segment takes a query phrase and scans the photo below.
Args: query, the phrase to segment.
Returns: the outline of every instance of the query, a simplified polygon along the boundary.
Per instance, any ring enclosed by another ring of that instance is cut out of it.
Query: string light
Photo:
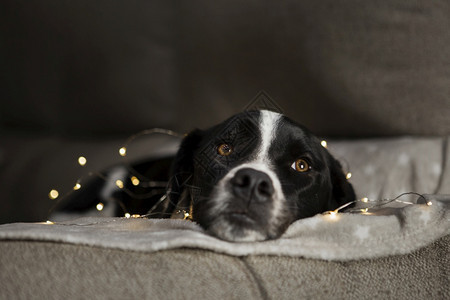
[[[415,203],[397,200],[402,196],[408,194],[415,194],[425,199],[422,195],[412,192],[408,192],[400,195],[393,199],[386,199],[381,201],[377,200],[370,200],[366,197],[361,198],[361,199],[349,202],[334,210],[325,212],[322,214],[327,214],[332,219],[337,219],[339,212],[349,206],[358,202],[366,203],[371,202],[375,202],[374,206],[346,211],[349,212],[359,212],[363,214],[372,214],[368,212],[371,209],[383,206],[395,201],[407,204],[417,204]],[[173,136],[182,137],[183,135],[164,129],[156,128],[143,131],[130,137],[124,146],[119,149],[119,154],[124,158],[127,154],[127,145],[139,136],[154,133],[162,133]],[[148,215],[131,214],[127,212],[124,215],[125,218],[140,218],[149,216],[154,209],[163,201],[167,198],[168,194],[170,194],[170,190],[166,190],[166,192],[150,210]],[[152,195],[154,191],[151,193],[143,195],[135,195],[124,187],[124,182],[121,180],[116,180],[115,183],[118,188],[122,189],[135,199],[144,199]],[[160,182],[149,181],[143,183],[142,187],[163,187]],[[48,195],[50,199],[56,199],[59,197],[59,193],[56,189],[52,189]],[[183,209],[183,220],[192,220],[192,211],[188,212]],[[87,159],[83,156],[78,157],[78,164],[84,167],[87,163]],[[141,182],[135,175],[130,178],[132,184],[137,187]],[[79,179],[76,183],[72,190],[78,190],[82,187]],[[104,204],[100,202],[96,206],[97,211],[102,211],[104,208]],[[106,181],[107,179],[102,174],[89,172],[89,176],[94,174]],[[328,144],[326,140],[322,140],[320,143],[324,148],[328,148]],[[346,172],[346,179],[350,179],[352,176],[352,172]],[[429,201],[424,203],[430,207],[433,203]],[[55,224],[50,221],[46,221],[45,224]],[[124,210],[126,209],[122,204]]]
[[[87,162],[87,160],[84,156],[80,156],[78,159],[78,162],[80,166],[85,166]]]
[[[322,140],[320,143],[323,147],[327,149],[328,148],[328,144],[326,140]],[[352,177],[352,173],[351,172],[347,172],[346,175],[346,179],[348,180]]]
[[[138,186],[140,182],[138,178],[134,176],[132,176],[131,179],[131,181],[134,186]]]
[[[122,180],[116,180],[115,184],[117,184],[115,185],[121,189],[123,189],[124,185]]]
[[[127,149],[125,148],[127,147],[121,147],[119,150],[119,154],[124,157],[125,156],[126,156]]]
[[[371,202],[376,203],[369,207],[364,208],[360,208],[346,211],[346,212],[351,213],[358,212],[364,214],[370,214],[368,210],[379,208],[385,206],[390,203],[395,202],[411,205],[418,204],[411,202],[399,200],[400,197],[407,195],[415,195],[425,200],[424,196],[418,193],[412,192],[403,193],[392,199],[376,200],[370,200],[366,197],[355,201],[351,201],[332,211],[328,211],[322,214],[328,214],[331,216],[339,212],[345,208],[351,205],[359,202],[366,203]],[[425,205],[431,206],[433,202],[429,201]]]
[[[329,211],[328,214],[331,219],[336,219],[337,217],[338,211],[334,210],[336,211]]]
[[[370,200],[366,196],[358,200],[348,202],[343,205],[332,211],[327,211],[322,214],[328,215],[331,219],[335,219],[340,211],[349,206],[355,204],[359,202],[366,203],[370,202],[374,202],[375,204],[369,207],[350,210],[346,211],[351,213],[354,212],[358,212],[367,215],[373,214],[368,211],[371,209],[378,208],[386,205],[392,202],[397,202],[410,205],[419,204],[406,201],[399,200],[399,198],[405,195],[416,195],[425,200],[424,196],[418,193],[412,192],[407,192],[403,193],[392,199],[376,200]],[[325,140],[321,140],[321,145],[325,148],[329,147]],[[352,176],[352,172],[346,172],[346,178],[348,181]],[[430,207],[433,202],[429,201],[424,203]]]
[[[168,135],[176,137],[181,137],[185,136],[183,135],[171,130],[159,128],[153,128],[151,129],[147,129],[137,133],[128,138],[125,143],[119,150],[119,152],[120,156],[125,157],[127,153],[127,147],[132,141],[141,136],[146,135],[154,134],[156,133]]]
[[[156,206],[166,199],[168,182],[164,181],[141,181],[136,175],[129,178],[131,182],[134,186],[140,186],[144,188],[148,188],[149,192],[145,194],[140,193],[138,194],[134,193],[133,190],[127,189],[125,186],[124,181],[120,180],[115,180],[115,185],[126,193],[135,200],[144,199],[148,199],[148,198],[161,193],[161,189],[166,189],[166,194],[161,197],[156,204]],[[127,156],[128,146],[134,140],[140,136],[154,134],[162,134],[182,138],[184,135],[170,130],[158,128],[154,128],[152,129],[144,130],[129,137],[119,151],[120,156],[125,157]],[[61,201],[63,199],[71,193],[82,188],[81,182],[83,178],[79,178],[73,187],[72,190],[66,193],[62,198],[57,190],[53,189],[49,192],[48,197],[53,200],[59,198],[55,205],[49,210],[49,215],[56,208]],[[106,182],[110,181],[106,176],[98,172],[88,172],[88,176],[94,176],[98,177]],[[82,155],[78,157],[77,162],[80,166],[84,166],[88,163],[86,157]],[[119,198],[113,200],[118,202],[125,212],[126,211],[126,207]],[[126,218],[133,217],[129,213],[125,213]],[[132,169],[131,165],[127,163],[128,167]],[[133,169],[133,173],[137,174],[137,171]],[[101,208],[101,205],[97,204],[97,208]],[[132,215],[135,217],[143,217],[138,215]]]
[[[59,192],[57,190],[53,189],[49,192],[49,198],[53,200],[59,197]]]
[[[79,190],[81,187],[81,185],[78,181],[73,188],[73,190]]]
[[[102,211],[104,207],[104,204],[100,202],[100,204],[99,202],[96,206],[96,208],[98,211]]]
[[[49,225],[53,225],[55,223],[53,222],[48,220],[43,224]]]

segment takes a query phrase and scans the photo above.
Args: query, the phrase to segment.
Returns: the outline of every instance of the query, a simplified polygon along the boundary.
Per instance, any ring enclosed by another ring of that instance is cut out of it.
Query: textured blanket
[[[182,220],[127,218],[84,218],[69,222],[48,224],[44,223],[14,223],[0,226],[0,240],[27,240],[60,242],[116,249],[149,252],[180,248],[190,248],[203,249],[235,256],[260,255],[272,255],[341,261],[376,258],[409,253],[425,246],[450,233],[450,215],[449,210],[450,196],[440,196],[428,196],[429,205],[425,204],[406,205],[405,207],[366,214],[340,213],[336,215],[328,214],[319,215],[294,222],[282,237],[276,240],[252,243],[231,243],[220,240],[206,234],[197,224]]]

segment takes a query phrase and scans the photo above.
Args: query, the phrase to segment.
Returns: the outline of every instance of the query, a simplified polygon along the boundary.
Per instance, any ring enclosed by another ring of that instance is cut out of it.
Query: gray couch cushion
[[[180,249],[154,253],[147,253],[65,244],[26,242],[0,242],[0,280],[2,284],[0,295],[1,299],[59,299],[63,298],[76,299],[238,299],[409,299],[447,299],[450,294],[448,272],[450,239],[447,237],[410,254],[370,260],[364,260],[342,263],[281,256],[248,256],[240,258],[202,250]]]
[[[228,243],[205,235],[197,225],[183,220],[107,219],[87,219],[55,224],[9,224],[0,226],[0,283],[0,298],[21,298],[25,299],[90,298],[115,299],[125,298],[177,299],[181,298],[194,299],[282,299],[303,298],[338,299],[361,299],[386,298],[399,299],[448,298],[450,290],[448,274],[450,238],[450,227],[448,201],[441,202],[431,197],[432,205],[414,205],[398,210],[396,214],[387,216],[339,215],[335,220],[326,215],[302,220],[292,225],[279,240],[255,243]]]

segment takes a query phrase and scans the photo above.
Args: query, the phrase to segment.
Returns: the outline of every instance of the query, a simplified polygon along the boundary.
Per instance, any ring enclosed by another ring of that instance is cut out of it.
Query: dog
[[[196,129],[184,137],[175,156],[164,159],[165,170],[171,169],[169,173],[158,174],[159,178],[167,177],[169,184],[165,193],[153,195],[149,201],[134,201],[121,191],[103,197],[120,198],[121,206],[136,207],[145,203],[145,210],[151,204],[149,215],[153,217],[170,217],[175,218],[184,216],[199,224],[207,233],[220,239],[233,242],[253,242],[279,238],[294,221],[332,210],[355,199],[355,195],[352,185],[348,182],[340,164],[308,129],[281,114],[266,110],[255,110],[242,112],[207,130]],[[140,163],[136,168],[143,170],[152,170],[156,161]],[[108,174],[120,172],[125,179],[128,175],[124,168],[116,168]],[[152,173],[149,177],[155,177]],[[95,203],[98,199],[90,202]]]

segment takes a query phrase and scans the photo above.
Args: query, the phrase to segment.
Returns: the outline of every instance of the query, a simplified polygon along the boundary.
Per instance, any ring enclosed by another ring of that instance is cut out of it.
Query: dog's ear
[[[332,188],[332,194],[329,205],[329,209],[333,210],[344,204],[355,200],[356,196],[353,188],[343,171],[341,165],[338,160],[337,160],[329,154],[329,166]]]
[[[164,212],[165,216],[171,215],[180,202],[187,201],[190,203],[190,189],[188,188],[192,183],[194,168],[194,154],[203,136],[203,131],[196,129],[185,136],[180,145],[177,153],[172,164],[171,175],[169,183],[169,193],[164,205]]]

